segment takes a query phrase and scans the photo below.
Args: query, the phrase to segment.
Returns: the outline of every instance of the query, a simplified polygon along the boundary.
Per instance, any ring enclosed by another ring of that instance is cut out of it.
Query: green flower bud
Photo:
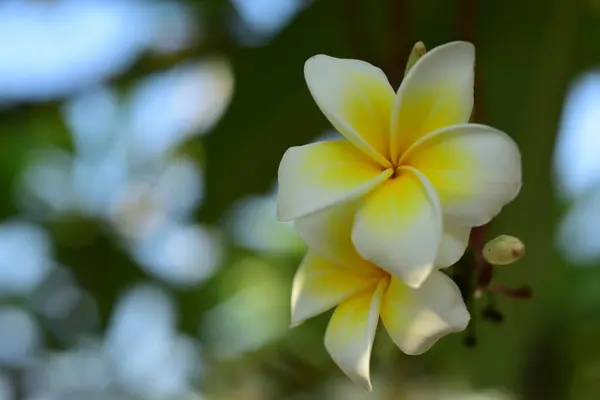
[[[417,62],[422,56],[426,54],[426,48],[424,44],[425,43],[418,41],[413,47],[409,56],[404,75],[406,75],[409,71]]]
[[[507,265],[513,263],[521,258],[525,252],[525,245],[521,240],[515,237],[507,235],[500,235],[487,243],[483,250],[483,256],[486,261],[493,265]]]

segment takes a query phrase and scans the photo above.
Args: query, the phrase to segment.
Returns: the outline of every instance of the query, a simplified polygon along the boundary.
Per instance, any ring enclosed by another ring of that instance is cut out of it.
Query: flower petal
[[[321,313],[338,304],[343,300],[359,292],[363,291],[370,286],[375,286],[378,278],[365,279],[365,277],[354,273],[350,270],[329,261],[309,251],[297,271],[293,281],[291,305],[292,325],[298,325],[305,320]]]
[[[332,316],[325,335],[325,346],[332,358],[344,373],[357,384],[368,390],[372,390],[370,379],[370,359],[373,342],[379,318],[381,302],[387,282],[382,280],[374,291],[365,291],[339,304]]]
[[[312,96],[323,113],[337,130],[357,147],[385,167],[390,167],[389,156],[389,124],[394,98],[394,91],[383,72],[379,69],[363,61],[348,59],[341,59],[323,55],[316,55],[306,61],[304,71],[307,84]]]
[[[381,167],[366,157],[349,142],[345,140],[320,142],[288,149],[284,155],[279,168],[278,213],[278,219],[282,221],[292,220],[321,210],[335,204],[353,199],[371,190],[389,177],[393,171],[382,171]]]
[[[445,268],[454,265],[464,254],[469,243],[471,227],[465,227],[456,223],[448,218],[444,218],[444,229],[440,246],[435,264],[439,268]]]
[[[521,187],[521,156],[516,143],[506,134],[488,126],[476,124],[463,124],[442,129],[425,136],[404,154],[403,162],[416,168],[427,176],[439,195],[444,214],[464,226],[477,226],[484,225],[500,212],[503,207],[517,196]]]
[[[356,211],[356,202],[350,202],[335,206],[299,219],[295,220],[295,227],[298,234],[311,251],[341,266],[352,269],[357,273],[363,275],[372,275],[375,268],[372,264],[362,258],[356,251],[351,239],[351,235],[354,218]]]
[[[446,126],[468,122],[473,106],[473,96],[475,52],[473,44],[465,42],[453,42],[435,48],[423,56],[408,73],[401,85],[396,96],[391,123],[391,145],[392,159],[396,160],[414,141],[428,133]]]
[[[468,324],[470,316],[462,298],[460,291],[454,282],[442,272],[434,271],[419,289],[411,289],[397,279],[393,279],[384,297],[381,312],[382,322],[396,345],[405,353],[411,355],[418,355],[426,351],[442,337],[450,333],[457,332],[464,330]]]
[[[358,208],[352,232],[352,240],[359,254],[376,265],[386,270],[412,287],[418,287],[427,277],[433,268],[442,236],[442,221],[440,204],[437,196],[427,179],[418,171],[410,167],[400,167],[399,176],[388,181],[372,194],[366,197],[362,205]]]

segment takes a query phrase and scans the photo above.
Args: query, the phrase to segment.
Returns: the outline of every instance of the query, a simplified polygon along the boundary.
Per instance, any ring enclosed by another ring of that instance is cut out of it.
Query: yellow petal
[[[436,267],[441,268],[445,268],[453,265],[462,257],[466,250],[469,242],[471,227],[466,227],[458,224],[449,218],[445,218],[443,224],[444,228],[440,248],[435,263]]]
[[[370,391],[372,388],[370,378],[370,359],[373,342],[379,318],[381,301],[387,282],[383,279],[375,290],[365,291],[342,302],[335,310],[329,323],[325,337],[325,346],[332,358],[344,373],[357,384]]]
[[[475,55],[473,45],[465,42],[453,42],[435,48],[423,56],[415,65],[406,76],[397,93],[392,114],[391,131],[391,145],[392,159],[397,160],[404,151],[417,139],[433,131],[446,126],[468,122],[473,106],[473,92]]]
[[[442,232],[442,220],[440,204],[436,194],[427,180],[421,173],[410,167],[402,167],[395,178],[391,179],[367,197],[357,211],[353,228],[352,240],[359,254],[376,265],[386,270],[412,287],[418,287],[427,277],[433,268],[440,244]]]
[[[385,75],[381,70],[363,61],[347,59],[339,59],[324,55],[317,55],[307,60],[304,70],[308,87],[319,108],[337,130],[356,146],[386,168],[390,167],[389,156],[390,119],[394,98],[394,92]]]
[[[419,289],[411,289],[397,279],[393,279],[384,297],[381,312],[382,322],[396,345],[406,354],[415,355],[425,352],[442,337],[450,333],[457,332],[464,330],[468,324],[470,317],[459,290],[455,283],[442,272],[434,271]]]
[[[425,136],[406,152],[403,158],[403,163],[411,165],[425,174],[438,193],[444,214],[463,226],[477,226],[484,225],[500,212],[503,207],[517,196],[521,186],[521,159],[519,150],[515,142],[506,134],[488,126],[476,124],[463,124],[442,129]]]
[[[340,266],[352,269],[357,273],[363,275],[372,275],[376,269],[372,264],[365,260],[357,253],[351,240],[351,234],[356,208],[356,201],[335,206],[299,219],[295,220],[295,226],[297,233],[310,250],[329,260],[336,262]]]
[[[352,270],[340,266],[309,251],[297,271],[293,282],[291,304],[291,313],[292,325],[300,324],[305,320],[321,313],[336,305],[341,301],[372,286],[376,285],[377,279],[354,274]]]
[[[321,210],[338,203],[346,202],[364,194],[377,186],[391,175],[391,171],[385,171],[377,164],[364,155],[349,142],[345,140],[326,141],[288,149],[284,155],[279,168],[278,184],[278,219],[282,221],[292,220]]]

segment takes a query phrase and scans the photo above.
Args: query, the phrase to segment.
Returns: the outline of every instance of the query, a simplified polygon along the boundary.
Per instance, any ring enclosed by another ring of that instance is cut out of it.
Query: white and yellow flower
[[[379,318],[395,343],[405,353],[415,355],[425,352],[442,336],[465,329],[470,318],[458,288],[452,280],[440,271],[433,271],[417,289],[411,288],[376,265],[362,258],[356,251],[350,238],[355,210],[353,202],[337,207],[333,207],[296,221],[297,234],[307,243],[309,250],[294,278],[292,293],[292,324],[296,325],[337,305],[325,333],[325,346],[335,362],[354,382],[370,391],[370,360],[371,350]]]
[[[411,287],[420,287],[435,267],[444,267],[454,264],[465,252],[471,227],[482,225],[498,214],[503,206],[515,198],[521,188],[521,162],[518,148],[512,139],[504,133],[488,126],[468,123],[473,106],[474,46],[465,42],[454,42],[436,48],[425,55],[410,69],[396,94],[381,70],[365,62],[319,55],[310,58],[305,65],[305,77],[310,91],[320,109],[346,140],[328,141],[290,148],[283,157],[279,170],[278,218],[283,221],[295,220],[358,199],[351,240],[361,256],[384,269]]]

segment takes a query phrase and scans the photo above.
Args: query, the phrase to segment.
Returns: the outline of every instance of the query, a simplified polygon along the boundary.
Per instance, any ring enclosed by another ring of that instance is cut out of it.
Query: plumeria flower
[[[363,61],[317,55],[307,60],[304,70],[308,87],[318,106],[345,140],[327,141],[289,148],[283,157],[279,169],[278,218],[283,221],[295,220],[358,199],[351,240],[361,256],[414,288],[423,284],[433,269],[453,265],[465,252],[471,227],[487,224],[508,203],[515,198],[521,188],[521,163],[519,150],[514,141],[504,133],[488,126],[468,123],[473,108],[474,46],[465,42],[453,42],[433,49],[417,61],[395,93],[381,70]]]
[[[355,382],[370,391],[370,360],[371,350],[379,318],[395,343],[403,352],[414,355],[423,353],[444,335],[465,329],[470,318],[457,285],[441,271],[433,271],[417,289],[411,288],[378,266],[362,258],[356,251],[351,240],[351,234],[356,205],[349,203],[339,207],[333,207],[296,221],[296,227],[300,237],[307,243],[309,250],[294,278],[292,293],[292,325],[296,325],[337,305],[329,323],[325,336],[325,347],[339,367]]]

